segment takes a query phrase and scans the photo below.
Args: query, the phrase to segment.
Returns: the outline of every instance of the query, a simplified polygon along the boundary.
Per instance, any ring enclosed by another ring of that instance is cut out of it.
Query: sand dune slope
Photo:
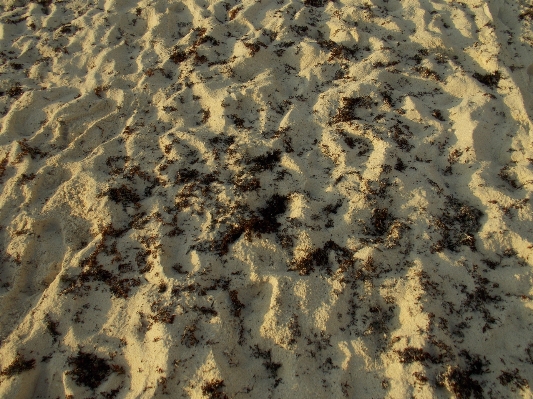
[[[143,398],[147,397],[274,398],[532,398],[533,377],[533,123],[533,9],[528,0],[484,0],[252,1],[6,0],[0,15],[0,396],[7,398]]]

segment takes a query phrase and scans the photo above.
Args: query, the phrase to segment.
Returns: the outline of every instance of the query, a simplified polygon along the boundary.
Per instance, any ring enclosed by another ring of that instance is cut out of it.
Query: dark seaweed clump
[[[108,190],[107,195],[111,200],[118,204],[121,204],[125,206],[130,203],[136,203],[140,201],[140,197],[130,188],[125,185],[121,185],[120,187],[116,188],[112,188]]]
[[[333,2],[335,0],[304,0],[304,4],[307,6],[316,7],[316,8],[323,7],[329,2]]]
[[[52,337],[54,343],[57,342],[58,338],[61,334],[58,329],[59,325],[59,322],[57,321],[52,320],[50,316],[48,314],[45,319],[46,323],[47,330]]]
[[[419,67],[415,67],[414,70],[419,73],[422,77],[431,79],[437,81],[441,81],[441,79],[439,75],[434,71],[429,69],[430,68]]]
[[[529,20],[533,20],[533,7],[529,6],[531,7],[519,15],[519,19],[522,20],[526,19],[527,17]]]
[[[318,42],[319,46],[326,49],[330,51],[330,56],[327,61],[331,61],[335,59],[343,59],[348,60],[350,57],[353,58],[355,57],[358,50],[358,47],[351,49],[343,45],[337,43],[331,40],[320,40]]]
[[[180,169],[177,173],[175,182],[178,184],[187,183],[197,180],[200,175],[199,171],[198,171],[194,169],[186,168],[182,168],[184,169]]]
[[[458,251],[460,246],[467,245],[472,251],[476,251],[476,241],[474,235],[480,228],[480,218],[484,215],[481,211],[471,206],[462,203],[450,196],[446,202],[446,211],[439,217],[435,218],[433,223],[441,233],[442,239],[432,246],[431,252],[439,252],[444,249],[448,249],[452,251]]]
[[[9,151],[0,162],[0,184],[4,183],[3,182],[2,179],[5,173],[9,160]]]
[[[25,371],[33,369],[35,366],[35,359],[25,359],[21,354],[17,354],[17,355],[11,364],[0,372],[0,375],[10,377],[21,373]]]
[[[252,165],[251,172],[261,172],[267,170],[272,170],[280,162],[281,158],[281,150],[275,150],[273,151],[269,151],[265,154],[253,158],[248,161],[247,164]]]
[[[478,381],[471,378],[472,372],[469,370],[463,370],[458,367],[451,367],[444,373],[439,376],[437,380],[438,385],[445,386],[459,399],[467,399],[473,397],[476,399],[483,399],[483,389]]]
[[[431,359],[431,355],[427,352],[420,348],[410,347],[404,348],[406,349],[395,351],[399,357],[400,363],[407,363],[407,364],[415,362],[423,362],[429,359]]]
[[[407,136],[408,138],[409,134],[410,133],[406,133],[403,129],[402,130],[399,124],[398,123],[393,126],[392,127],[390,132],[392,137],[392,138],[399,148],[404,151],[409,152],[414,146],[410,144],[406,137]]]
[[[275,194],[267,201],[267,205],[256,212],[260,215],[255,214],[251,217],[247,219],[242,219],[234,226],[229,229],[219,241],[213,243],[213,248],[221,255],[227,254],[229,250],[229,246],[240,238],[244,232],[247,239],[251,239],[252,235],[259,237],[263,234],[276,233],[281,225],[276,218],[287,210],[288,197]]]
[[[384,234],[388,231],[389,223],[389,217],[390,215],[387,208],[376,208],[372,210],[371,222],[373,228],[372,235],[379,236]]]
[[[241,311],[245,306],[238,298],[238,292],[237,290],[233,290],[229,292],[232,305],[233,309],[233,313],[235,317],[240,317]]]
[[[211,399],[224,399],[228,398],[226,394],[221,391],[225,385],[223,380],[216,380],[214,379],[209,382],[205,382],[202,387],[202,391],[203,395],[207,396]]]
[[[300,275],[308,275],[315,270],[315,266],[325,270],[327,274],[331,274],[332,270],[329,258],[330,251],[335,251],[336,259],[339,263],[351,260],[351,254],[347,249],[340,246],[332,240],[328,240],[322,248],[316,248],[311,250],[300,259],[291,261],[291,270],[298,271]]]
[[[348,122],[359,119],[355,113],[355,108],[371,108],[373,104],[371,97],[367,96],[360,97],[353,98],[349,97],[342,97],[342,107],[339,108],[336,115],[332,119],[331,124],[334,124],[342,122]]]
[[[23,94],[24,92],[24,91],[21,86],[17,85],[15,85],[8,90],[7,93],[10,97],[17,97]]]
[[[251,347],[252,351],[252,354],[256,359],[261,358],[265,360],[263,364],[269,374],[269,377],[275,379],[275,387],[278,386],[282,379],[276,379],[277,375],[278,369],[282,367],[282,363],[272,362],[272,355],[271,350],[261,350],[257,344],[253,346],[255,347]]]
[[[498,378],[501,384],[505,386],[512,384],[516,387],[522,390],[529,388],[529,384],[526,379],[521,377],[518,369],[511,371],[502,371],[502,374]],[[515,391],[515,388],[511,388],[512,391]]]
[[[501,75],[499,71],[495,71],[495,72],[491,74],[487,74],[483,75],[478,73],[477,72],[473,74],[473,77],[481,83],[491,88],[497,87],[500,79],[501,79]]]
[[[92,389],[96,389],[111,373],[112,369],[105,359],[100,358],[94,354],[87,353],[79,351],[77,355],[73,357],[69,357],[68,364],[74,368],[66,373],[72,376],[77,385],[83,385]]]

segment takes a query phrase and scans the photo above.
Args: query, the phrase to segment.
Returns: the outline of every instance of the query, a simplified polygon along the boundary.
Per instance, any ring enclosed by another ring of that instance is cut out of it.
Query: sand
[[[4,398],[311,398],[531,398],[533,379],[533,211],[530,199],[533,186],[533,5],[527,0],[250,1],[4,0],[0,15],[0,396]]]

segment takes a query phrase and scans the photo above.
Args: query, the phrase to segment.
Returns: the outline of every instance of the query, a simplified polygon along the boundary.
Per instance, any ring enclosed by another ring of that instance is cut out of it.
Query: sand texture
[[[2,0],[0,10],[0,398],[398,398],[533,398],[533,369],[533,3],[529,0],[226,0]]]

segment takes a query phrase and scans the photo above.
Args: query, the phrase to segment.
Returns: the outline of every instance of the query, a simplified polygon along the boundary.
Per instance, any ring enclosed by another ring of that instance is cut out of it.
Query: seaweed
[[[66,372],[67,375],[71,375],[77,385],[82,386],[82,385],[90,388],[94,390],[111,374],[112,368],[105,359],[101,358],[94,354],[84,352],[79,350],[77,355],[68,358],[68,364],[74,368]]]
[[[404,151],[409,152],[414,146],[410,144],[406,137],[407,135],[403,130],[398,123],[394,125],[393,125],[391,129],[391,132],[392,138],[399,148]]]
[[[252,354],[256,359],[260,358],[264,359],[263,365],[269,373],[269,378],[272,378],[276,380],[275,385],[276,387],[281,381],[281,379],[276,379],[277,374],[278,369],[283,366],[281,363],[277,363],[272,361],[272,355],[271,350],[261,350],[257,344],[249,348],[252,350]]]
[[[123,386],[119,386],[118,388],[110,390],[109,392],[105,392],[105,391],[100,392],[100,395],[104,397],[104,399],[114,399],[119,393]]]
[[[139,279],[131,279],[127,278],[123,279],[119,279],[115,277],[112,277],[106,282],[109,286],[111,291],[115,297],[120,298],[128,298],[131,288],[134,287],[140,286],[141,283]]]
[[[372,63],[373,68],[377,69],[378,68],[384,68],[394,66],[399,64],[399,61],[390,61],[386,63],[385,63],[381,61],[377,61]]]
[[[220,240],[212,243],[212,248],[217,251],[220,256],[227,254],[229,251],[229,246],[238,240],[242,235],[245,231],[245,225],[237,225],[229,228]]]
[[[27,139],[23,139],[22,141],[17,141],[21,148],[21,152],[17,155],[13,161],[13,164],[17,164],[17,163],[21,162],[22,158],[27,155],[30,155],[31,159],[35,159],[38,155],[41,158],[45,157],[48,154],[35,147],[31,147],[28,143],[27,145]]]
[[[229,397],[221,390],[225,385],[223,380],[213,379],[213,380],[206,382],[202,385],[202,391],[203,395],[207,396],[211,399],[226,399]]]
[[[211,113],[208,107],[207,109],[203,109],[200,111],[202,114],[202,121],[201,121],[204,125],[209,120]]]
[[[28,18],[28,16],[24,16],[16,19],[12,19],[8,18],[5,20],[5,23],[10,24],[17,24],[24,21]]]
[[[130,188],[123,184],[117,188],[110,188],[105,194],[113,201],[118,204],[122,204],[124,207],[130,203],[137,203],[140,201],[140,197]]]
[[[235,143],[235,136],[225,136],[224,134],[220,134],[210,139],[209,140],[210,144],[214,145],[215,146],[220,146],[225,148],[226,149]]]
[[[233,315],[236,317],[240,317],[241,312],[244,307],[245,309],[245,305],[238,299],[238,292],[237,290],[233,290],[229,292],[230,298],[232,305],[233,311]]]
[[[257,41],[253,43],[247,43],[245,42],[243,43],[246,48],[248,48],[249,52],[249,55],[253,57],[256,53],[260,51],[261,47],[267,48],[267,45],[260,41]]]
[[[519,20],[523,20],[527,18],[530,20],[533,20],[533,7],[530,6],[529,9],[528,9],[520,14],[519,16]]]
[[[512,187],[515,189],[518,189],[522,186],[510,175],[509,170],[510,169],[508,165],[506,165],[499,171],[498,176]]]
[[[371,223],[373,228],[372,235],[376,236],[380,236],[386,233],[388,230],[390,215],[387,208],[375,208],[372,210]]]
[[[288,327],[290,334],[289,344],[294,344],[297,342],[297,338],[301,336],[301,329],[298,320],[298,316],[295,314],[293,314],[289,322]]]
[[[262,172],[267,170],[272,171],[275,166],[280,162],[281,158],[281,150],[275,150],[273,151],[268,151],[266,154],[258,156],[248,160],[246,163],[251,166],[250,171],[254,173],[258,172]]]
[[[473,292],[467,293],[464,303],[465,306],[473,310],[481,310],[484,314],[484,318],[486,322],[495,322],[495,320],[490,316],[486,310],[484,310],[484,305],[489,302],[498,302],[502,300],[500,296],[496,295],[490,295],[489,291],[487,286],[496,287],[488,279],[478,276],[476,279],[476,285]]]
[[[170,58],[175,64],[178,64],[183,62],[187,60],[188,56],[188,54],[183,51],[176,49],[171,53]]]
[[[399,358],[400,363],[404,363],[423,362],[427,360],[432,359],[432,356],[427,352],[420,348],[411,347],[407,347],[406,349],[400,350],[395,351]]]
[[[157,302],[154,302],[151,307],[152,312],[156,312],[148,317],[152,320],[152,322],[158,323],[173,324],[175,318],[175,314],[171,314],[170,310],[166,307],[164,307],[160,306]]]
[[[45,318],[45,319],[47,330],[52,337],[54,343],[57,342],[58,337],[62,335],[61,334],[58,330],[59,322],[55,321],[52,320],[49,314],[47,314]]]
[[[237,128],[245,128],[244,124],[245,120],[239,117],[235,114],[233,114],[228,117],[233,120],[234,123]]]
[[[438,74],[434,71],[429,69],[430,68],[419,67],[415,67],[414,70],[419,73],[422,77],[427,78],[434,80],[438,82],[442,81],[442,80]]]
[[[525,388],[529,388],[529,384],[527,379],[521,377],[517,368],[511,371],[507,371],[503,370],[498,378],[501,384],[505,386],[512,384],[511,390],[514,391],[518,388],[523,391]]]
[[[110,172],[108,172],[112,175],[118,175],[122,173],[124,173],[126,163],[130,161],[130,157],[126,156],[109,156],[106,161],[106,165],[110,168]]]
[[[318,8],[324,7],[329,2],[333,2],[336,0],[304,0],[304,4],[307,6]]]
[[[9,161],[9,157],[10,153],[8,152],[7,152],[3,159],[0,162],[0,184],[4,183],[3,182],[3,177],[6,171],[7,165]]]
[[[188,347],[189,348],[195,346],[199,343],[199,341],[195,334],[197,328],[196,324],[192,324],[185,327],[181,339],[181,343]]]
[[[242,6],[238,6],[229,11],[228,16],[229,14],[229,20],[231,21],[235,19],[237,15],[243,8]]]
[[[98,86],[94,89],[94,93],[100,98],[102,98],[103,93],[107,91],[110,87],[109,85],[102,85]]]
[[[291,25],[290,28],[293,31],[298,35],[301,36],[305,36],[310,28],[307,26],[305,26]]]
[[[381,91],[380,93],[382,97],[383,103],[392,108],[395,104],[394,100],[392,98],[391,93],[390,93],[386,91]]]
[[[18,184],[22,186],[31,181],[35,179],[36,175],[33,173],[32,173],[28,175],[24,173],[23,173],[19,179],[18,182]]]
[[[323,210],[327,215],[332,214],[337,214],[338,209],[343,206],[343,201],[344,200],[340,199],[335,203],[337,204],[330,204],[323,208]]]
[[[351,253],[346,249],[341,247],[333,241],[329,239],[322,248],[316,248],[309,251],[303,256],[298,259],[294,259],[290,263],[291,268],[288,270],[298,271],[300,275],[308,275],[315,270],[315,266],[323,268],[327,274],[331,274],[332,271],[329,259],[329,254],[331,250],[337,255],[337,260],[339,263],[351,259]]]
[[[417,381],[418,382],[421,384],[423,384],[427,383],[429,379],[423,373],[419,372],[414,372],[413,375]]]
[[[481,83],[491,88],[498,87],[498,84],[501,78],[501,74],[499,71],[495,71],[491,74],[486,74],[482,75],[482,74],[475,72],[472,76]]]
[[[358,156],[362,156],[368,153],[371,149],[370,144],[368,144],[366,140],[360,137],[352,137],[343,132],[339,133],[343,138],[343,139],[346,144],[350,149],[355,149],[356,147],[359,151],[357,153]]]
[[[258,190],[261,187],[259,179],[254,177],[244,177],[246,178],[241,178],[235,179],[234,183],[237,189],[241,191],[242,192],[246,192]]]
[[[445,121],[444,117],[442,115],[441,111],[437,109],[434,109],[431,114],[434,117],[440,121]]]
[[[2,370],[1,369],[0,375],[10,377],[32,369],[35,367],[35,359],[25,359],[24,356],[19,353],[18,352],[15,358],[9,366]]]
[[[467,399],[472,396],[476,399],[483,399],[483,389],[479,382],[471,378],[472,372],[468,370],[464,370],[456,366],[450,366],[446,372],[442,373],[437,376],[437,385],[443,386],[447,386],[450,391],[459,399]]]
[[[396,163],[394,167],[394,169],[399,171],[402,172],[408,167],[404,163],[401,158],[398,157]]]
[[[355,112],[355,108],[364,108],[368,109],[372,107],[373,103],[371,96],[362,96],[354,98],[348,97],[342,97],[342,106],[338,110],[336,115],[331,120],[330,124],[334,124],[342,122],[348,122],[360,119],[356,116]]]
[[[287,208],[288,198],[287,196],[282,196],[278,194],[275,194],[268,199],[265,207],[259,209],[258,212],[263,218],[267,223],[273,225],[278,223],[276,221],[278,216],[286,212]]]
[[[188,183],[194,181],[196,181],[200,175],[200,172],[197,170],[188,168],[179,169],[176,175],[175,183],[178,184]]]
[[[7,94],[11,97],[17,97],[23,94],[24,92],[24,91],[20,85],[13,85],[7,92]]]
[[[308,275],[314,271],[314,266],[324,266],[329,267],[329,255],[327,250],[323,248],[316,248],[302,257],[296,261],[293,261],[292,264],[293,270],[297,270],[300,275]]]
[[[69,284],[66,288],[62,290],[61,294],[74,293],[78,293],[91,289],[85,283],[95,281],[99,281],[103,282],[110,287],[111,292],[117,297],[127,298],[131,287],[140,285],[140,279],[120,279],[109,271],[105,270],[101,264],[99,264],[97,258],[100,253],[104,252],[108,254],[115,253],[116,249],[110,252],[106,244],[106,240],[110,237],[117,238],[126,232],[129,228],[121,229],[115,229],[110,225],[105,226],[100,226],[101,241],[97,244],[95,250],[86,258],[82,259],[79,263],[79,267],[83,268],[83,271],[76,277],[61,276],[61,280]],[[129,269],[131,267],[127,264],[122,264],[118,266],[119,270]]]
[[[316,43],[322,48],[324,48],[330,51],[330,55],[327,61],[331,61],[335,59],[343,59],[347,60],[351,57],[354,58],[358,50],[357,46],[356,48],[351,49],[343,45],[337,43],[331,40],[320,40]]]
[[[194,310],[199,312],[203,314],[204,315],[208,315],[214,317],[215,317],[219,314],[218,313],[215,309],[203,306],[199,307],[196,304],[193,308]]]
[[[458,251],[460,246],[465,245],[469,246],[472,251],[476,251],[476,241],[474,235],[480,228],[480,219],[484,214],[474,207],[464,204],[451,196],[446,198],[446,211],[440,217],[434,218],[432,223],[441,233],[442,239],[432,246],[431,252],[439,252],[446,248],[454,252]]]

